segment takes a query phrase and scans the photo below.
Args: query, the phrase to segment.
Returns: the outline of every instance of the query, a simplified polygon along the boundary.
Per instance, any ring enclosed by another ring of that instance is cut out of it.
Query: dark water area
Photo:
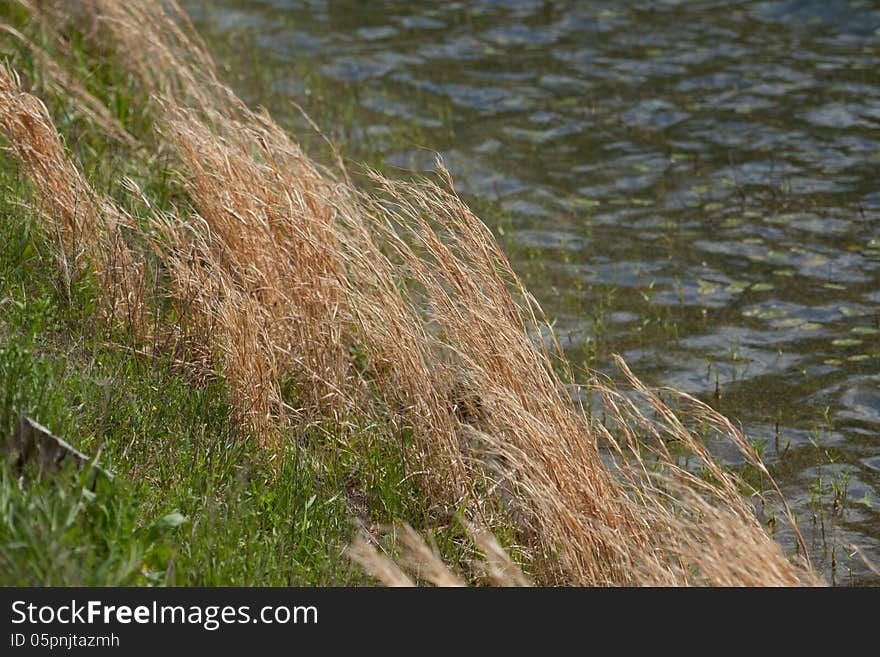
[[[274,115],[292,115],[287,98],[302,103],[354,158],[392,171],[429,171],[437,151],[546,310],[574,364],[611,372],[610,353],[620,353],[638,375],[652,384],[676,387],[713,403],[738,424],[763,453],[797,514],[815,559],[830,583],[880,585],[852,550],[852,544],[880,562],[880,2],[834,0],[736,1],[471,0],[466,2],[239,0],[183,2],[247,99],[267,105]]]

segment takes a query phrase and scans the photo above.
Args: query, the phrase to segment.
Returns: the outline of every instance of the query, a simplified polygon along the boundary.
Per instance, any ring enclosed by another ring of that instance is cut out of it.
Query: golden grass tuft
[[[102,307],[107,316],[136,327],[149,326],[144,292],[145,280],[143,265],[128,246],[122,231],[137,229],[132,218],[117,206],[94,191],[70,159],[45,105],[36,97],[23,91],[17,75],[4,66],[0,66],[0,131],[6,138],[24,173],[34,186],[38,205],[32,209],[46,218],[48,231],[57,236],[62,247],[56,254],[60,273],[69,295],[70,281],[86,266],[93,267],[106,293]]]

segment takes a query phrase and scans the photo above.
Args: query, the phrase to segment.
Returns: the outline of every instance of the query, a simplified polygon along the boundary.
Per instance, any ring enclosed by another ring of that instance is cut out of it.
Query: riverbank
[[[367,187],[353,184],[341,159],[331,169],[317,164],[268,115],[248,109],[222,84],[209,55],[174,4],[144,1],[121,7],[96,0],[87,5],[104,18],[92,23],[52,5],[39,15],[24,2],[9,9],[11,70],[1,78],[0,125],[10,145],[3,163],[6,229],[12,237],[5,258],[5,416],[9,433],[20,412],[31,415],[117,473],[111,490],[83,496],[48,478],[32,487],[4,473],[4,502],[10,510],[2,554],[12,583],[320,584],[369,582],[343,553],[358,534],[395,556],[393,523],[404,523],[431,537],[445,562],[468,582],[481,582],[474,526],[492,531],[531,581],[550,584],[793,584],[817,581],[796,555],[785,556],[766,528],[788,522],[782,498],[770,499],[760,522],[747,496],[774,490],[771,478],[752,447],[728,421],[695,399],[667,391],[663,400],[632,377],[627,396],[598,382],[579,388],[537,305],[522,286],[490,232],[458,197],[442,170],[434,181],[399,182],[374,173]],[[740,450],[752,469],[752,486],[718,465],[705,446],[721,440]]]

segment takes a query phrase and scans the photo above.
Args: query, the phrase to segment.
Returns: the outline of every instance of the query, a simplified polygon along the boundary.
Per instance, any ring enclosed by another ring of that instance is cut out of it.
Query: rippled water
[[[655,384],[671,385],[713,401],[761,444],[812,543],[813,557],[837,584],[880,584],[845,546],[856,544],[880,564],[880,129],[880,8],[879,3],[835,0],[741,1],[602,1],[472,0],[465,2],[239,0],[184,2],[233,72],[232,79],[247,96],[284,115],[289,96],[302,103],[362,161],[411,170],[430,170],[437,150],[545,307],[575,362],[606,370],[610,353],[622,353],[636,373]]]

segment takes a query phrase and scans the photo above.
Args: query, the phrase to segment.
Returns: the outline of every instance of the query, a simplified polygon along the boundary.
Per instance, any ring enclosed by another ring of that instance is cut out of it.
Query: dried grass
[[[146,283],[142,263],[129,248],[123,230],[137,230],[136,222],[115,204],[97,194],[70,160],[45,105],[36,97],[23,91],[17,75],[0,64],[0,131],[6,138],[23,172],[33,185],[38,203],[32,209],[46,218],[48,231],[57,236],[62,247],[57,253],[58,266],[69,296],[70,282],[87,265],[95,270],[105,292],[102,307],[107,316],[135,327],[144,327],[150,324],[145,303],[144,287]]]
[[[468,584],[446,565],[436,549],[432,547],[407,523],[385,528],[386,539],[390,540],[398,551],[396,562],[378,549],[379,541],[364,530],[360,530],[346,552],[346,556],[383,584],[390,587],[415,586],[414,580],[401,568],[399,564],[412,573],[417,581],[424,581],[439,587],[462,587]],[[483,556],[471,565],[471,570],[490,585],[506,587],[531,587],[531,582],[505,551],[491,532],[467,521],[463,522],[469,534]]]

